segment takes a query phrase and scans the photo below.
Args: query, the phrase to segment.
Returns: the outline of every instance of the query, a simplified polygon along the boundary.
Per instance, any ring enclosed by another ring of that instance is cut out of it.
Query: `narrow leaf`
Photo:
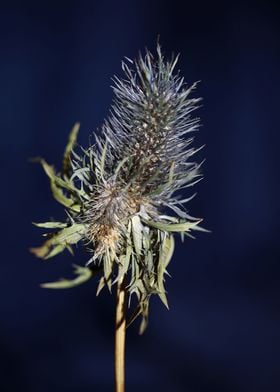
[[[86,228],[83,224],[74,224],[69,227],[67,227],[54,234],[52,234],[50,238],[46,241],[39,247],[29,249],[34,255],[40,258],[44,259],[48,259],[56,255],[64,250],[67,245],[71,244],[75,244],[80,241],[85,232]]]
[[[133,242],[136,253],[139,255],[141,254],[142,244],[142,226],[141,221],[138,215],[134,215],[131,220],[132,224],[132,230]]]
[[[106,283],[105,279],[103,276],[99,281],[99,283],[97,289],[96,296],[98,296],[102,289],[105,287]]]
[[[67,223],[55,222],[49,222],[41,223],[31,222],[36,226],[42,228],[52,229],[57,228],[63,228],[67,227]]]
[[[76,266],[74,273],[79,276],[73,279],[62,279],[58,281],[54,282],[50,282],[41,284],[40,286],[44,288],[53,289],[66,289],[75,287],[85,282],[90,279],[93,275],[92,271],[88,268],[79,266]]]
[[[168,223],[158,222],[147,220],[142,219],[146,224],[152,227],[159,229],[163,231],[172,232],[184,232],[193,229],[201,222],[201,220],[194,222],[173,223]]]
[[[103,148],[100,160],[100,172],[102,179],[104,176],[104,172],[106,156],[107,148],[107,143],[108,145],[107,141],[106,141],[103,147]]]
[[[172,257],[174,251],[175,243],[173,235],[170,235],[166,237],[162,245],[162,248],[160,254],[160,262],[162,262],[165,268],[168,265]]]
[[[80,212],[80,206],[75,203],[72,198],[68,197],[65,196],[61,188],[64,188],[69,190],[78,192],[78,190],[57,176],[56,175],[53,167],[47,163],[44,159],[40,159],[40,162],[45,172],[49,178],[50,180],[50,185],[52,192],[53,196],[59,203],[72,210],[76,212]]]
[[[80,128],[80,123],[75,123],[75,124],[71,131],[69,135],[68,142],[65,149],[64,154],[63,160],[62,169],[63,174],[68,174],[71,168],[70,160],[70,156],[72,151],[76,144],[77,138],[78,133]]]

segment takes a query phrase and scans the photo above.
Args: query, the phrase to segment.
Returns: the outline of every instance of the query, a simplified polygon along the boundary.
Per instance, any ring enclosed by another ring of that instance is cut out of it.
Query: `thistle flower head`
[[[189,234],[190,230],[202,230],[198,225],[200,221],[188,215],[182,206],[187,200],[181,200],[178,191],[193,184],[200,179],[199,166],[192,158],[196,151],[191,145],[193,140],[192,133],[198,126],[198,119],[191,116],[200,99],[189,97],[196,84],[188,87],[175,68],[178,57],[166,62],[158,44],[155,58],[148,50],[143,58],[141,54],[135,62],[128,60],[122,64],[125,78],[114,77],[113,82],[114,99],[109,116],[104,122],[100,135],[95,137],[95,143],[77,153],[74,149],[79,126],[77,123],[71,133],[64,156],[62,172],[58,173],[42,159],[41,163],[50,180],[51,188],[55,199],[67,208],[68,215],[66,223],[50,222],[36,225],[42,227],[59,229],[40,247],[32,250],[37,256],[47,259],[83,240],[90,252],[90,258],[85,267],[77,267],[76,272],[78,276],[72,281],[64,280],[43,285],[50,288],[71,287],[88,279],[96,269],[101,271],[98,293],[106,284],[111,291],[111,285],[125,276],[128,293],[137,295],[138,305],[134,316],[142,314],[141,333],[145,328],[147,321],[149,300],[152,294],[157,294],[168,307],[164,284],[166,269],[174,249],[173,232],[180,232],[182,237]]]

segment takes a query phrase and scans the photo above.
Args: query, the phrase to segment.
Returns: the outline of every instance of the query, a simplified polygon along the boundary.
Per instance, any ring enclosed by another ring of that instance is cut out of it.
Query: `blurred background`
[[[127,391],[218,392],[275,392],[280,390],[280,340],[279,149],[279,124],[280,7],[277,2],[234,2],[146,1],[66,1],[0,3],[0,49],[1,215],[0,312],[0,392],[74,392],[113,391],[113,354],[114,298],[105,291],[96,299],[96,280],[75,289],[62,291],[50,291],[39,288],[39,283],[71,275],[72,263],[84,264],[88,257],[78,250],[74,259],[67,252],[48,262],[41,262],[28,252],[28,247],[41,244],[40,230],[32,226],[30,222],[64,218],[64,211],[52,198],[47,179],[39,165],[29,163],[28,158],[40,155],[58,166],[71,126],[77,121],[81,122],[79,142],[86,146],[91,133],[99,128],[108,113],[112,97],[111,78],[114,74],[121,75],[121,61],[125,56],[133,58],[147,47],[154,52],[158,34],[165,56],[180,52],[179,67],[188,84],[201,79],[195,96],[203,96],[203,106],[197,113],[201,118],[202,126],[196,140],[196,146],[207,144],[196,159],[206,159],[203,169],[205,179],[195,186],[198,196],[188,204],[192,216],[204,217],[204,226],[212,230],[211,234],[199,233],[196,239],[182,244],[178,238],[176,251],[169,270],[172,277],[166,281],[170,306],[168,312],[157,298],[152,299],[149,328],[143,336],[138,336],[138,325],[133,325],[127,332]]]

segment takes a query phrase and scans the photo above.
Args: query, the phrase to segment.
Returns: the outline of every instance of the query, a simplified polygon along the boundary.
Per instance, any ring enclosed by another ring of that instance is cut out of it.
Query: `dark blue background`
[[[31,226],[31,222],[64,217],[63,209],[52,199],[47,180],[40,167],[28,163],[28,158],[39,154],[58,166],[70,127],[78,120],[82,125],[79,142],[86,145],[90,133],[100,126],[108,111],[112,96],[110,79],[114,73],[121,74],[120,63],[124,56],[133,57],[147,46],[154,50],[158,33],[165,53],[181,52],[179,67],[189,83],[201,79],[197,94],[204,98],[204,106],[199,111],[203,125],[197,138],[197,146],[207,143],[199,158],[207,157],[204,167],[205,179],[195,187],[199,196],[188,205],[193,216],[205,217],[205,226],[212,230],[212,234],[199,234],[197,239],[182,245],[179,240],[170,268],[172,278],[167,281],[170,311],[166,310],[156,297],[152,302],[149,328],[144,336],[139,337],[136,324],[127,331],[127,391],[218,392],[276,392],[280,390],[279,368],[280,364],[279,155],[279,70],[280,66],[279,7],[276,2],[245,2],[113,1],[75,1],[2,3],[0,20],[1,54],[0,69],[1,113],[0,117],[1,141],[0,166],[1,176],[0,353],[0,391],[64,392],[113,391],[113,344],[114,298],[105,292],[95,299],[96,282],[92,282],[76,289],[65,291],[51,291],[40,289],[38,283],[70,274],[72,261],[83,264],[87,256],[78,252],[74,260],[66,253],[49,262],[41,262],[28,253],[28,247],[41,242],[39,230]]]

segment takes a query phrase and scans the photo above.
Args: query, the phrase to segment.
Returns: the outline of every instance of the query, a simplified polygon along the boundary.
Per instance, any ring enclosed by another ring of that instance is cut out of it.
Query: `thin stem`
[[[125,344],[126,322],[126,295],[124,277],[119,280],[117,287],[116,310],[115,338],[115,392],[125,392]]]

